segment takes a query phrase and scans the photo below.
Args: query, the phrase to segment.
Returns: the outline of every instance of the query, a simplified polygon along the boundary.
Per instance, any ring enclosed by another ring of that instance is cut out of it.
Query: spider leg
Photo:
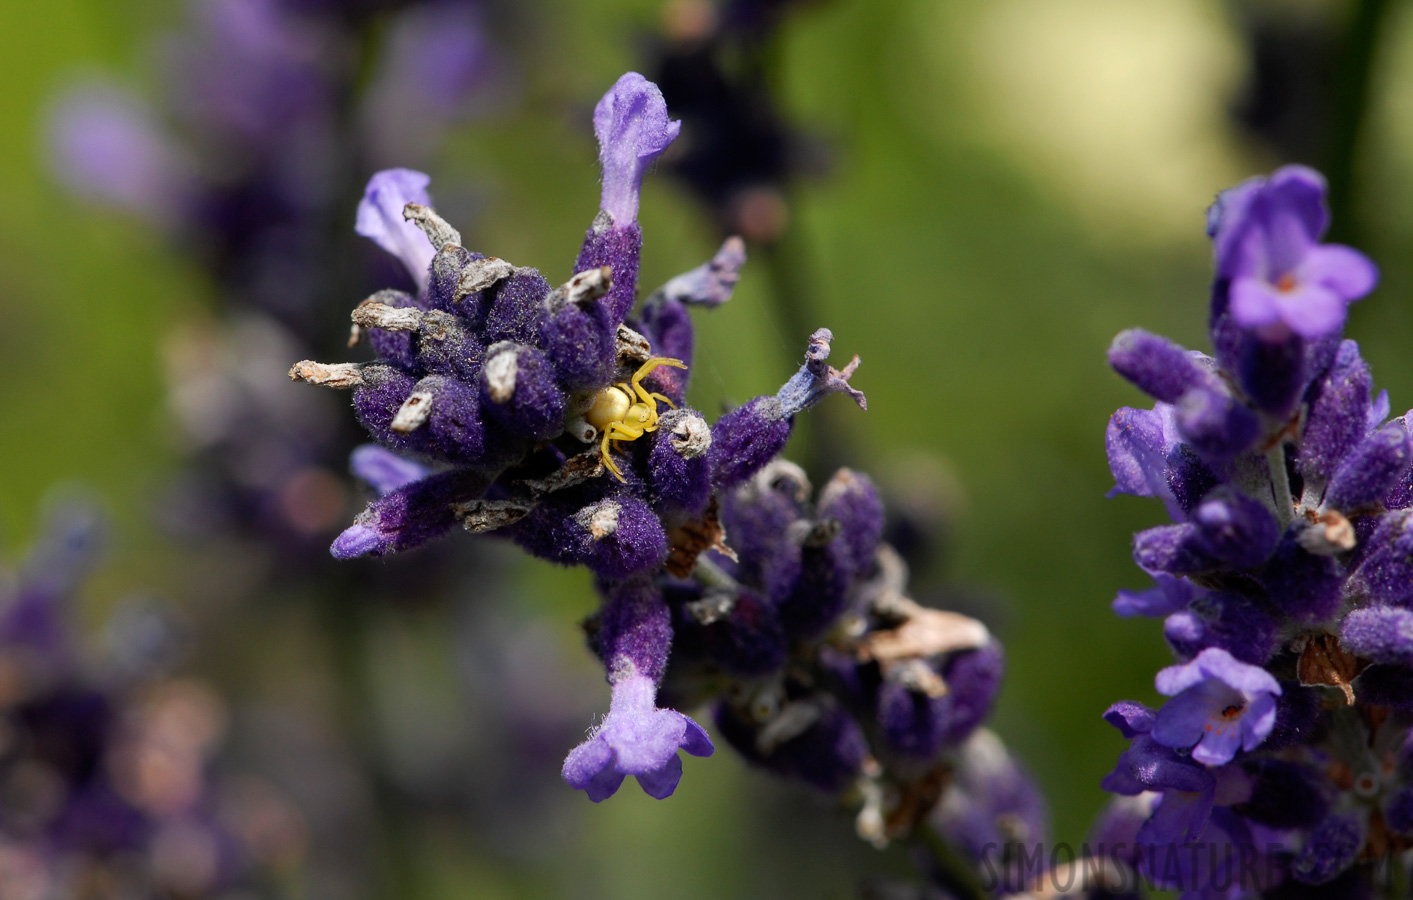
[[[627,482],[618,467],[611,458],[609,442],[612,436],[613,423],[603,429],[603,439],[601,445],[601,451],[602,459],[606,467],[620,482]]]

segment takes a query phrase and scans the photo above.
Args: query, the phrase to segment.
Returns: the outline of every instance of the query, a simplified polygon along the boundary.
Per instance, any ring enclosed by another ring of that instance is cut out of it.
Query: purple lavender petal
[[[1294,289],[1275,293],[1275,301],[1280,319],[1294,332],[1304,338],[1313,340],[1337,332],[1343,325],[1346,315],[1347,299],[1324,285],[1306,282]]]
[[[603,187],[601,208],[612,216],[615,226],[623,228],[635,222],[639,203],[639,191],[644,172],[678,135],[682,123],[669,120],[665,101],[659,89],[640,74],[630,71],[621,77],[595,107],[594,126],[600,147],[600,161],[603,168]]]
[[[1194,599],[1201,594],[1201,590],[1185,578],[1179,578],[1163,573],[1155,573],[1156,586],[1144,591],[1132,591],[1120,590],[1112,605],[1114,612],[1121,617],[1145,616],[1152,617],[1166,617],[1186,607]]]
[[[430,176],[413,170],[397,168],[380,171],[370,178],[358,207],[355,228],[357,233],[372,240],[401,261],[422,292],[427,290],[431,262],[437,251],[420,228],[403,217],[404,208],[409,202],[430,207],[431,202],[426,190],[430,182]]]
[[[1243,708],[1246,702],[1240,693],[1216,679],[1207,679],[1180,692],[1160,709],[1152,733],[1157,742],[1173,748],[1186,748],[1228,733],[1231,737],[1230,747],[1232,754],[1241,741],[1234,727],[1224,729],[1218,723],[1214,732],[1212,712],[1233,706]]]
[[[1302,275],[1327,288],[1336,295],[1349,300],[1359,299],[1373,290],[1379,280],[1379,271],[1376,265],[1363,254],[1353,248],[1341,245],[1326,244],[1314,247],[1309,250],[1303,263]]]
[[[373,444],[366,444],[353,449],[350,458],[350,467],[353,474],[366,482],[381,496],[386,496],[390,492],[427,476],[429,472],[427,468],[416,462],[400,457],[380,446]]]
[[[1103,715],[1104,720],[1120,730],[1124,737],[1131,740],[1137,735],[1151,732],[1156,716],[1156,712],[1142,704],[1132,701],[1121,701],[1112,705]]]

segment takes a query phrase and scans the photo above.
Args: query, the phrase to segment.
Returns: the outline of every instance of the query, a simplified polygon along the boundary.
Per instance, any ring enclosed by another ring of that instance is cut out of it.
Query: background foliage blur
[[[808,323],[832,328],[840,354],[860,353],[868,414],[825,404],[836,455],[905,497],[931,496],[948,510],[946,557],[918,588],[968,585],[948,602],[989,622],[1005,642],[1010,666],[994,727],[1034,771],[1051,799],[1057,839],[1078,842],[1104,799],[1097,783],[1123,745],[1098,716],[1116,698],[1153,701],[1152,672],[1170,658],[1150,623],[1118,621],[1107,608],[1116,590],[1144,583],[1128,556],[1131,532],[1161,520],[1157,504],[1105,497],[1104,422],[1115,407],[1144,401],[1106,369],[1104,351],[1116,331],[1138,325],[1203,348],[1209,261],[1202,213],[1217,190],[1291,160],[1326,168],[1335,185],[1337,239],[1358,243],[1384,270],[1380,289],[1352,309],[1349,329],[1399,410],[1413,402],[1409,247],[1413,232],[1413,18],[1404,4],[1323,0],[987,0],[830,0],[793,10],[769,70],[789,117],[828,147],[826,172],[800,182],[793,194],[788,247],[810,282]],[[10,559],[35,535],[36,510],[53,485],[80,482],[103,496],[116,527],[109,565],[85,588],[83,619],[96,624],[120,598],[138,589],[177,601],[202,641],[190,665],[222,686],[237,717],[231,753],[292,783],[329,775],[328,757],[354,773],[309,794],[366,824],[401,867],[398,897],[582,896],[697,897],[852,896],[857,877],[908,868],[901,851],[879,854],[854,840],[847,818],[748,769],[728,750],[689,765],[678,794],[661,804],[630,790],[597,807],[559,782],[557,753],[506,760],[489,699],[511,692],[479,663],[503,653],[522,680],[552,684],[563,715],[589,725],[608,694],[574,624],[594,605],[586,578],[482,547],[496,583],[446,583],[434,604],[352,611],[370,624],[361,652],[370,678],[352,720],[338,709],[344,676],[320,619],[295,595],[239,599],[243,572],[173,546],[152,525],[159,484],[183,452],[163,391],[163,342],[213,304],[213,287],[155,231],[68,198],[47,176],[42,122],[58,88],[91,71],[114,73],[139,91],[152,90],[151,36],[182,21],[174,0],[55,0],[8,4],[0,14],[0,409],[0,526]],[[619,73],[644,66],[644,47],[665,13],[659,0],[537,0],[519,5],[505,51],[515,64],[514,102],[456,129],[431,168],[433,191],[476,249],[566,276],[599,190],[588,110]],[[710,414],[782,383],[805,336],[786,332],[772,306],[770,273],[758,254],[728,306],[700,318],[693,404]],[[643,201],[644,285],[654,285],[710,256],[717,239],[710,217],[672,181],[650,176]],[[380,817],[337,738],[351,726],[391,755],[393,776],[446,800],[410,819]],[[259,748],[271,728],[311,755],[272,765]],[[492,798],[479,786],[487,777],[517,788]]]

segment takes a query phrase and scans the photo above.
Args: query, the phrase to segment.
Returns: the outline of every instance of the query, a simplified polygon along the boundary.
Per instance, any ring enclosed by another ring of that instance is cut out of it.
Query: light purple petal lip
[[[658,708],[655,704],[656,686],[650,678],[634,674],[614,683],[610,711],[598,728],[566,757],[562,775],[572,787],[585,790],[596,803],[615,793],[626,775],[635,775],[645,792],[659,800],[670,796],[680,780],[682,769],[678,749],[697,756],[708,756],[715,750],[704,730],[690,718],[674,710]]]
[[[378,172],[370,178],[357,210],[355,229],[359,235],[369,238],[402,262],[417,284],[420,291],[426,291],[429,279],[429,268],[436,250],[421,229],[404,218],[403,211],[408,202],[431,206],[427,190],[431,176],[409,169],[389,169]]]
[[[1260,667],[1239,662],[1221,648],[1207,648],[1187,664],[1165,668],[1154,681],[1160,692],[1174,697],[1158,711],[1152,734],[1159,743],[1174,749],[1192,747],[1192,759],[1207,765],[1221,765],[1230,761],[1239,750],[1256,748],[1269,734],[1275,721],[1275,697],[1281,693],[1280,685],[1271,674]]]
[[[1353,248],[1343,245],[1329,244],[1312,247],[1303,264],[1303,275],[1313,282],[1327,287],[1332,291],[1349,300],[1356,300],[1368,294],[1376,286],[1379,276],[1378,267],[1366,256]]]
[[[622,76],[597,104],[594,114],[594,128],[600,147],[600,159],[603,169],[602,209],[611,215],[617,228],[625,228],[636,221],[641,181],[648,167],[680,133],[681,123],[669,118],[664,98],[657,86],[635,71]]]

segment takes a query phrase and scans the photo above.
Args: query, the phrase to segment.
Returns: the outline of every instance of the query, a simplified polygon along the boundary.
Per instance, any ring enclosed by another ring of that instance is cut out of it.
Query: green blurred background
[[[812,285],[810,317],[834,330],[836,354],[859,353],[869,412],[826,403],[841,455],[895,489],[909,453],[945,460],[959,486],[944,578],[981,588],[1009,655],[1009,674],[992,725],[1037,776],[1051,800],[1056,838],[1077,843],[1104,799],[1097,785],[1123,744],[1098,716],[1115,699],[1153,700],[1152,674],[1169,660],[1157,622],[1117,620],[1108,609],[1116,590],[1145,583],[1128,556],[1131,533],[1164,519],[1158,503],[1106,498],[1105,419],[1118,406],[1146,401],[1108,371],[1103,354],[1114,332],[1139,325],[1203,349],[1209,255],[1202,213],[1216,191],[1286,161],[1239,129],[1229,114],[1251,69],[1230,5],[1210,0],[837,0],[798,11],[787,27],[777,71],[789,116],[833,143],[833,173],[798,188],[790,237]],[[77,70],[103,68],[142,86],[149,33],[180,21],[179,5],[165,0],[56,0],[5,5],[0,21],[0,385],[0,525],[11,557],[33,535],[36,507],[54,483],[85,482],[106,497],[117,524],[113,562],[87,590],[91,618],[135,586],[197,603],[211,576],[163,542],[149,523],[153,484],[179,458],[163,396],[159,342],[172,325],[212,302],[212,288],[154,232],[70,201],[45,178],[39,124],[53,91]],[[486,849],[449,817],[417,824],[408,839],[425,896],[851,897],[859,875],[908,869],[904,854],[854,846],[849,820],[820,802],[775,785],[726,751],[690,762],[677,795],[659,804],[631,788],[598,807],[583,801],[545,830],[543,855],[520,860]],[[481,207],[466,231],[477,249],[564,276],[598,202],[595,151],[581,114],[621,72],[638,67],[635,38],[657,22],[657,0],[540,0],[519,110],[457,131],[432,184],[475,182]],[[1413,401],[1413,309],[1408,302],[1413,214],[1413,18],[1396,2],[1381,22],[1344,229],[1384,268],[1381,288],[1351,311],[1350,328],[1398,412]],[[771,307],[769,278],[749,263],[732,303],[700,318],[693,404],[709,412],[777,387],[797,363],[804,336],[784,333]],[[310,617],[272,597],[239,617],[228,648],[203,661],[241,703],[279,702],[309,648]],[[644,285],[655,285],[709,256],[716,238],[704,212],[665,178],[649,179],[643,205]],[[575,678],[597,679],[573,624],[594,605],[586,577],[519,560],[513,588],[496,597],[548,622]],[[438,612],[402,611],[380,616],[395,674],[436,715],[435,682],[449,652]],[[1347,16],[1357,4],[1289,0],[1281,15]]]

